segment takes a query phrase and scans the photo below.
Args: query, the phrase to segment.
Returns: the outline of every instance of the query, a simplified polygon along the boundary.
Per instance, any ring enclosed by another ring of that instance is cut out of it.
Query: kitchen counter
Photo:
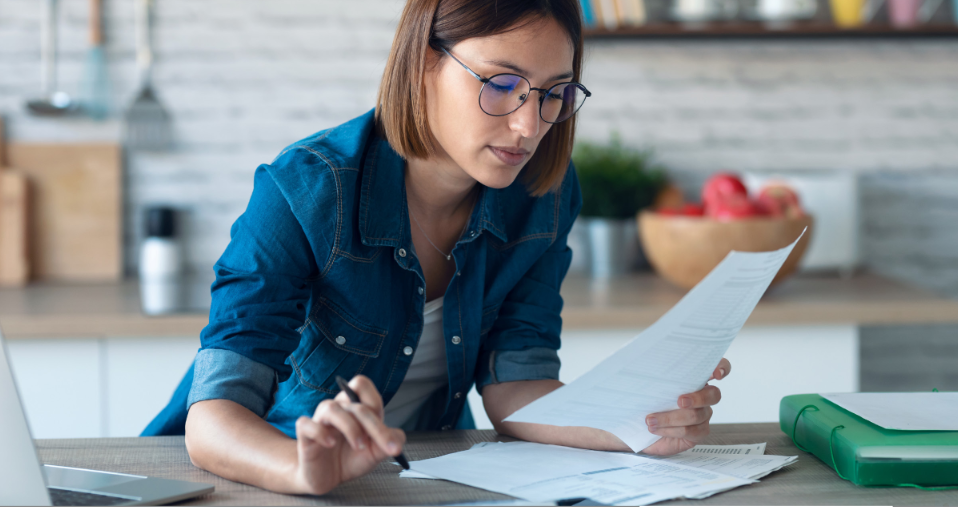
[[[140,310],[138,284],[134,279],[118,283],[89,285],[35,284],[22,289],[0,289],[0,324],[7,339],[196,336],[208,321],[209,283],[192,284],[190,302],[195,311],[157,317],[143,315]],[[863,273],[846,280],[835,277],[798,275],[769,290],[749,320],[747,326],[840,324],[871,325],[958,323],[958,302],[872,274]],[[651,324],[675,304],[686,292],[651,274],[642,272],[605,281],[570,274],[563,286],[562,293],[566,303],[563,313],[564,329],[617,329],[642,328]]]

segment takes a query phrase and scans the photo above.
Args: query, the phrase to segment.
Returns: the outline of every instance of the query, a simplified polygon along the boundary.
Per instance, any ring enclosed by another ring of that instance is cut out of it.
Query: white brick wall
[[[581,137],[604,141],[614,129],[630,144],[655,147],[663,161],[689,186],[713,169],[765,170],[844,169],[866,173],[934,169],[944,175],[958,167],[958,40],[872,40],[708,41],[590,41],[584,82],[595,94],[581,114]],[[190,266],[207,271],[228,242],[229,225],[243,210],[252,187],[252,172],[259,163],[269,162],[283,146],[318,130],[338,124],[371,108],[401,7],[402,0],[158,0],[157,4],[155,88],[175,119],[176,150],[164,155],[129,154],[126,180],[128,267],[133,268],[143,206],[156,203],[174,204],[188,211],[184,225]],[[10,137],[16,140],[119,140],[119,121],[96,123],[80,119],[37,119],[24,114],[23,101],[39,92],[39,25],[41,1],[33,0],[0,0],[0,111],[8,120]],[[108,56],[117,109],[126,108],[136,88],[132,26],[133,0],[105,0]],[[60,83],[70,94],[78,91],[86,49],[87,0],[61,0]],[[908,267],[914,257],[891,253],[876,261],[885,270],[923,282],[928,276]],[[909,238],[900,230],[865,227],[865,234],[879,234],[874,245],[903,245]],[[958,252],[952,252],[937,269],[958,272]],[[920,197],[928,186],[907,186]],[[915,220],[938,220],[917,210]],[[943,289],[958,294],[958,275],[955,284]]]

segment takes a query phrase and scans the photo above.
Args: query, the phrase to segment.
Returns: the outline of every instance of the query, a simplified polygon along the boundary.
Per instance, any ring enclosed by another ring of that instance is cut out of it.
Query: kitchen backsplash
[[[958,40],[832,40],[589,41],[584,81],[594,94],[580,114],[580,137],[604,141],[614,131],[628,144],[653,147],[685,188],[692,188],[711,170],[723,168],[747,171],[845,170],[859,172],[862,204],[861,249],[866,266],[958,297],[958,191]],[[169,203],[186,210],[184,227],[188,263],[194,270],[207,271],[229,241],[229,225],[245,209],[257,164],[269,162],[287,144],[371,109],[403,0],[271,0],[166,0],[157,3],[155,88],[174,120],[176,150],[165,154],[128,154],[125,185],[127,214],[125,233],[127,271],[134,272],[144,206]],[[39,93],[39,25],[42,1],[0,0],[0,113],[7,118],[10,138],[19,141],[119,140],[120,122],[32,118],[24,114],[23,101]],[[105,0],[107,51],[116,112],[126,107],[136,88],[131,1]],[[63,0],[60,23],[60,81],[66,92],[77,93],[87,48],[87,1]]]

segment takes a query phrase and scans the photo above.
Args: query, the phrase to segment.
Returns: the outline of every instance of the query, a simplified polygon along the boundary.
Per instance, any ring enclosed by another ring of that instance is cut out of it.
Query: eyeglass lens
[[[510,114],[521,106],[528,96],[531,90],[529,82],[521,76],[510,74],[502,74],[491,77],[483,87],[480,96],[480,108],[489,115],[499,116]],[[545,93],[541,103],[540,114],[543,120],[549,123],[558,123],[571,117],[585,101],[586,96],[576,83],[562,83],[552,87]]]

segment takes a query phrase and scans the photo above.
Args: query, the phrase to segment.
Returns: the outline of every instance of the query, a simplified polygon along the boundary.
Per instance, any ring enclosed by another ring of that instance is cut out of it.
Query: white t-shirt
[[[426,303],[423,310],[424,328],[409,368],[398,390],[385,407],[385,422],[387,426],[401,428],[409,421],[416,419],[421,408],[428,398],[439,389],[445,389],[448,383],[448,371],[442,325],[442,314],[443,296]]]

